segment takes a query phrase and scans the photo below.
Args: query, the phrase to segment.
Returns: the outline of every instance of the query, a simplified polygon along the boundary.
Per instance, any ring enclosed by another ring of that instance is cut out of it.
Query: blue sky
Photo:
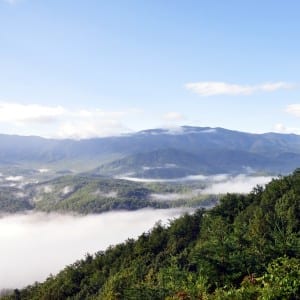
[[[296,0],[275,1],[267,0],[236,0],[184,1],[168,0],[136,1],[132,0],[108,1],[87,0],[83,1],[57,0],[46,1],[30,0],[0,0],[0,133],[8,133],[57,137],[86,138],[96,136],[102,136],[158,127],[173,127],[184,125],[220,127],[251,132],[267,132],[271,131],[300,133],[300,36],[300,2]]]

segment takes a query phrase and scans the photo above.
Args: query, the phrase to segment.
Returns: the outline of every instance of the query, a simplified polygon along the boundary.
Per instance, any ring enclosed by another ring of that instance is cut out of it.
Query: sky
[[[149,1],[125,0],[100,1],[96,0],[53,0],[49,1],[27,0],[0,0],[0,133],[76,139],[123,134],[150,128],[175,127],[184,125],[218,127],[257,133],[267,132],[294,133],[300,134],[300,20],[299,16],[300,2],[296,0],[229,0],[225,1],[219,0],[153,0]]]

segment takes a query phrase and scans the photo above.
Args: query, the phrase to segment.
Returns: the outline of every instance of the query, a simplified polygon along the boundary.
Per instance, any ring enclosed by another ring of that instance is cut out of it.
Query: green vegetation
[[[229,194],[222,198],[219,205],[209,211],[199,210],[191,215],[187,214],[178,219],[170,221],[169,227],[158,223],[150,232],[142,234],[136,241],[130,239],[122,244],[109,248],[104,252],[99,252],[92,256],[88,254],[85,258],[67,267],[56,276],[51,276],[43,283],[37,283],[22,290],[15,290],[13,294],[2,299],[56,299],[216,299],[300,299],[300,170],[296,170],[292,175],[274,180],[263,189],[258,187],[248,195]]]
[[[61,212],[72,211],[84,214],[91,213],[99,213],[105,211],[120,209],[125,209],[129,210],[142,208],[150,206],[148,198],[150,191],[141,185],[135,183],[122,180],[106,179],[105,178],[81,176],[66,176],[47,183],[45,183],[37,187],[35,202],[36,209],[49,212],[52,211],[59,211]]]
[[[28,210],[32,209],[33,207],[29,202],[23,199],[23,195],[19,189],[10,187],[7,187],[0,189],[0,212],[7,213],[13,213],[21,211]]]
[[[54,211],[61,212],[75,212],[80,214],[97,213],[113,210],[134,210],[147,207],[160,208],[185,207],[198,207],[201,205],[212,205],[216,203],[218,197],[209,195],[191,194],[196,189],[204,188],[203,184],[195,183],[184,185],[179,183],[161,184],[154,184],[133,182],[125,180],[87,175],[69,175],[46,181],[39,183],[32,183],[20,187],[17,185],[13,187],[7,186],[0,186],[0,212],[12,212],[28,210],[34,210],[50,212]],[[153,197],[153,194],[163,195],[162,199]],[[175,200],[171,197],[176,193]]]
[[[132,182],[126,180],[114,179],[110,179],[94,176],[89,176],[65,176],[52,181],[41,184],[36,188],[35,205],[35,209],[49,212],[54,211],[66,212],[71,211],[83,214],[94,213],[100,213],[105,211],[125,209],[126,210],[134,210],[147,207],[162,208],[181,207],[185,206],[192,207],[196,207],[202,204],[210,204],[216,202],[216,197],[210,196],[196,196],[189,199],[185,198],[185,193],[192,189],[192,185],[189,189],[179,184],[167,184],[163,185]],[[178,199],[172,200],[162,200],[152,198],[153,193],[161,193],[164,195],[175,193],[179,194]]]

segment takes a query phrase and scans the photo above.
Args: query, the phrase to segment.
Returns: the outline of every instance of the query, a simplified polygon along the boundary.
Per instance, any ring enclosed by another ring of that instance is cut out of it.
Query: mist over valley
[[[182,209],[172,209],[164,210],[145,209],[132,212],[110,212],[97,215],[79,216],[67,214],[26,213],[26,214],[5,215],[0,218],[0,238],[1,242],[0,257],[0,289],[11,288],[21,288],[36,281],[43,281],[51,274],[55,274],[67,265],[75,262],[76,260],[81,259],[88,253],[93,254],[101,250],[105,250],[108,246],[120,243],[130,238],[135,238],[144,232],[148,232],[154,225],[159,220],[166,224],[168,220],[179,216],[185,211]]]

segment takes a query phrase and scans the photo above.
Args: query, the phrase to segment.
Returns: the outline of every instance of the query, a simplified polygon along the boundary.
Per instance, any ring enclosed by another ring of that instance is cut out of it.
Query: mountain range
[[[62,170],[94,173],[98,175],[109,176],[127,176],[149,178],[175,178],[198,174],[237,173],[254,172],[278,174],[285,174],[290,172],[300,165],[300,136],[293,134],[282,134],[274,133],[254,134],[218,128],[184,126],[176,129],[151,129],[120,136],[79,140],[59,140],[28,136],[0,135],[0,166],[21,167],[35,166],[36,168],[45,167],[61,172]]]

